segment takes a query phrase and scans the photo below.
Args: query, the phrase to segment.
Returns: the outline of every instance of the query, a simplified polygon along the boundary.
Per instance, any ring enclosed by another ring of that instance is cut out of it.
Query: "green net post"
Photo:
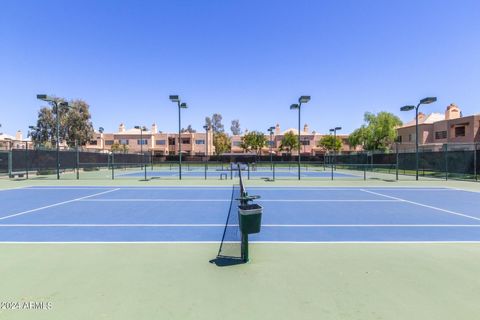
[[[204,166],[204,176],[205,180],[207,180],[208,166],[207,161]]]
[[[247,163],[247,180],[250,180],[250,165],[251,164]]]
[[[231,165],[230,168],[230,179],[233,180],[233,169]]]
[[[364,181],[366,181],[366,165],[363,166],[364,170],[363,169],[364,176]]]
[[[276,165],[274,162],[273,166],[273,170],[272,174],[273,178],[273,181],[275,181],[275,173]]]
[[[249,261],[249,251],[248,234],[246,233],[242,233],[241,248],[241,257],[243,261],[245,263]]]
[[[150,157],[151,167],[151,171],[155,170],[154,169],[154,167],[153,156],[155,155],[151,154]]]

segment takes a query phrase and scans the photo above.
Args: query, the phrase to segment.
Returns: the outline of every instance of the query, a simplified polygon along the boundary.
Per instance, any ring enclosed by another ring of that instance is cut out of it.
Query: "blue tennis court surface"
[[[144,241],[189,242],[220,242],[230,205],[232,187],[29,187],[0,191],[0,242],[140,242]],[[480,241],[480,193],[444,188],[346,188],[302,187],[249,187],[249,193],[262,196],[258,203],[264,207],[261,233],[250,237],[252,241],[291,242],[338,242],[443,241]]]

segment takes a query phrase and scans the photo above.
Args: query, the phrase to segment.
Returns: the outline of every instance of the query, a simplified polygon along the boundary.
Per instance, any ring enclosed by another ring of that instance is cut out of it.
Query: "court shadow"
[[[214,264],[219,267],[224,267],[237,265],[246,263],[243,259],[235,257],[218,257],[209,261],[210,263]]]

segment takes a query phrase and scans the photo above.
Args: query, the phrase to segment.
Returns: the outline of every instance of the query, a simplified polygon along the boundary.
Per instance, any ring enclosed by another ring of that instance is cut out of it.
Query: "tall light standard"
[[[418,112],[419,108],[421,105],[430,104],[437,101],[437,97],[427,97],[425,98],[420,100],[418,104],[416,106],[412,105],[407,105],[400,108],[401,111],[409,111],[415,109],[416,114],[415,115],[415,143],[416,163],[416,180],[418,180],[419,176],[419,149],[418,128],[419,130],[418,121]]]
[[[342,129],[342,127],[336,127],[329,130],[329,131],[334,133],[334,143],[333,147],[334,153],[334,163],[336,166],[336,144],[337,140],[336,136],[336,132]],[[332,165],[333,167],[333,164]],[[335,168],[336,170],[336,167]]]
[[[105,141],[103,135],[104,129],[103,127],[99,127],[98,131],[99,131],[102,143],[102,152],[104,152],[105,146]]]
[[[292,104],[290,107],[291,110],[298,109],[298,180],[300,180],[301,176],[301,155],[300,157],[301,151],[301,133],[300,129],[301,125],[300,126],[301,120],[301,108],[302,104],[307,103],[310,101],[311,97],[309,96],[300,96],[298,100],[298,104]]]
[[[71,105],[67,102],[65,102],[60,99],[49,96],[45,94],[38,94],[37,99],[51,103],[54,107],[56,116],[56,168],[57,180],[61,179],[60,178],[60,134],[59,136],[60,128],[60,112],[59,107],[71,108]]]
[[[182,143],[181,138],[181,110],[182,108],[186,109],[188,105],[184,102],[182,103],[179,96],[177,95],[170,95],[169,98],[172,102],[177,103],[178,107],[178,125],[179,125],[178,129],[179,155],[179,178],[181,181],[182,177],[182,152],[181,147]]]
[[[206,135],[205,142],[205,155],[207,161],[208,153],[208,133],[209,127],[208,125],[204,125],[203,127],[205,130]]]
[[[272,151],[273,145],[273,133],[275,129],[275,127],[273,126],[268,129],[268,130],[270,137],[270,143],[269,150],[270,154],[271,170],[273,170],[273,149]]]
[[[141,166],[143,170],[144,161],[145,163],[145,158],[143,152],[143,143],[144,145],[143,136],[143,131],[145,131],[147,130],[145,126],[140,126],[138,125],[133,127],[136,129],[139,129],[140,131],[140,152],[142,156],[142,164]]]

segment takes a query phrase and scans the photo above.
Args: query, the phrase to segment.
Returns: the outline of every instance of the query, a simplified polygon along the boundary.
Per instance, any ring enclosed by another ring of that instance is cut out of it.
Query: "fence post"
[[[205,180],[207,180],[208,165],[208,164],[206,161],[204,167],[204,172]]]
[[[398,142],[396,142],[396,179],[398,182],[399,178],[399,157]]]
[[[76,179],[79,180],[79,153],[78,144],[76,140],[75,144],[76,150],[76,159],[75,163],[76,167]]]
[[[112,176],[112,180],[114,180],[114,169],[115,165],[114,160],[114,152],[112,152],[111,155],[111,162]]]
[[[366,180],[366,167],[368,166],[364,165],[363,168],[364,166],[364,180]]]
[[[445,143],[444,146],[445,166],[445,179],[447,182],[448,178],[448,143]]]
[[[273,173],[272,171],[273,177],[273,181],[275,181],[275,173],[276,165],[274,162],[273,167]]]
[[[247,163],[247,180],[250,180],[250,163]]]
[[[28,149],[28,142],[25,142],[25,163],[26,175],[26,179],[29,179],[29,166],[28,162],[29,164]]]
[[[146,154],[143,155],[144,169],[144,180],[147,181],[147,164],[145,160],[146,160]]]
[[[8,152],[8,175],[10,179],[12,177],[13,167],[12,169],[13,164],[13,160],[12,159],[13,155],[12,153],[12,149],[10,148]]]
[[[474,175],[475,181],[478,181],[477,170],[477,148],[478,146],[475,142],[474,147]]]

